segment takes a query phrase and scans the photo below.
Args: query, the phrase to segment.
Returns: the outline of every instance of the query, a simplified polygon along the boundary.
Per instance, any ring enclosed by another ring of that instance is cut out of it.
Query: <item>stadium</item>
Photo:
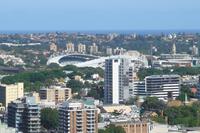
[[[148,67],[148,62],[145,56],[141,54],[137,51],[129,51],[123,55],[116,55],[104,57],[94,56],[96,55],[82,54],[77,53],[71,54],[66,54],[54,55],[49,58],[47,62],[47,65],[50,65],[51,63],[55,63],[62,67],[68,65],[74,65],[78,67],[99,67],[103,68],[104,67],[104,63],[106,59],[113,58],[123,57],[128,58],[135,62],[137,66],[138,64],[140,68],[141,67]]]

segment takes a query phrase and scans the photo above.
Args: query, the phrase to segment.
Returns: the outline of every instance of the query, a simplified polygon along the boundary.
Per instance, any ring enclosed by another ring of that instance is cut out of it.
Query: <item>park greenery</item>
[[[163,101],[158,99],[159,98],[153,97],[147,97],[144,102],[143,102],[141,106],[142,110],[155,112],[159,114],[161,114],[166,107],[166,105]]]
[[[167,106],[167,104],[160,100],[155,97],[147,97],[142,105],[142,109],[146,111],[156,112],[159,115],[151,118],[153,120],[160,123],[164,123],[166,122],[170,125],[179,125],[189,127],[193,127],[200,126],[200,102],[194,102],[193,104],[189,105],[171,106]]]
[[[177,107],[167,107],[164,112],[164,115],[167,116],[168,120],[168,124],[173,125],[182,125],[188,127],[196,127],[200,126],[200,103],[198,102],[196,103],[194,103],[191,105],[186,106],[184,105]]]
[[[81,76],[84,79],[90,79],[92,74],[98,74],[101,76],[103,76],[103,70],[100,68],[90,68],[92,67],[79,68],[75,66],[70,65],[62,68],[57,66],[54,64],[46,68],[46,70],[44,70],[25,72],[19,73],[12,75],[4,77],[1,81],[4,84],[13,84],[19,82],[24,82],[25,90],[26,92],[33,91],[39,91],[40,88],[44,86],[49,86],[54,84],[55,83],[55,79],[65,79],[63,78],[68,77],[71,79],[67,84],[68,87],[72,88],[72,91],[75,92],[80,92],[81,88],[88,87],[92,86],[91,85],[86,83],[84,85],[82,82],[75,80],[74,81],[74,76],[77,75]],[[66,74],[65,71],[72,71],[72,73]]]
[[[24,82],[25,90],[26,91],[37,91],[43,86],[48,86],[52,84],[55,78],[63,78],[67,75],[61,70],[58,70],[54,69],[55,70],[45,70],[33,72],[26,72],[18,73],[14,75],[4,77],[1,81],[2,83],[7,84],[13,84],[19,82]]]
[[[98,67],[99,68],[88,67],[84,67],[80,68],[72,65],[68,65],[64,67],[63,66],[63,70],[69,71],[73,71],[74,72],[68,75],[71,79],[72,78],[76,75],[78,75],[84,78],[85,79],[90,79],[93,74],[99,74],[100,77],[103,77],[104,73],[103,69],[102,69]]]
[[[81,98],[81,93],[83,88],[90,88],[89,92],[87,94],[88,97],[94,97],[96,99],[103,100],[104,93],[103,92],[103,82],[95,83],[90,83],[86,81],[84,84],[80,81],[72,79],[73,80],[69,80],[67,83],[67,87],[68,87],[72,88],[72,92],[75,93],[80,93],[74,98],[79,99]]]
[[[156,75],[171,74],[177,74],[181,76],[184,75],[196,75],[200,74],[200,68],[198,67],[177,67],[173,68],[165,68],[161,69],[151,68],[146,68],[140,69],[138,73],[137,74],[139,79],[142,80],[147,76]]]

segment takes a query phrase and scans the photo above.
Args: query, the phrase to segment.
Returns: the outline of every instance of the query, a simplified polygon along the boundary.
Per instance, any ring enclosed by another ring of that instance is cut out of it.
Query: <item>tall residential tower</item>
[[[8,104],[8,126],[11,127],[16,128],[17,132],[30,133],[39,133],[40,131],[40,110],[39,106],[35,103],[35,101],[34,97],[24,97],[24,98],[14,101]]]
[[[105,62],[105,66],[104,83],[104,102],[108,104],[118,104],[121,102],[123,102],[126,97],[128,97],[125,92],[128,92],[130,87],[133,86],[134,64],[131,60],[131,59],[124,57],[120,56],[116,58],[111,58],[106,60]]]

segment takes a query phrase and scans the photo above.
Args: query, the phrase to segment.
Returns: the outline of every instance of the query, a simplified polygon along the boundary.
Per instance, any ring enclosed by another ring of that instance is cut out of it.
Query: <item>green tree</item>
[[[67,83],[67,87],[71,88],[73,93],[76,92],[80,92],[84,85],[83,84],[81,81],[75,80],[71,79],[73,80],[69,80]]]
[[[57,78],[62,78],[66,77],[66,74],[61,70],[53,69],[55,70],[49,70],[28,72],[24,72],[16,74],[11,76],[7,76],[2,79],[1,82],[5,84],[12,84],[18,82],[24,82],[25,84],[25,91],[31,91],[32,89],[37,90],[40,88],[38,87],[45,86],[50,82],[48,81],[51,81]]]
[[[145,69],[147,68],[142,68],[142,70],[141,68],[137,74],[138,78],[141,80],[142,80],[147,76],[154,75],[158,75],[163,74],[163,71],[158,69],[153,68],[149,68]]]
[[[5,66],[4,61],[4,60],[0,58],[0,66]]]
[[[154,68],[144,68],[140,69],[138,73],[137,72],[137,76],[138,76],[140,80],[142,80],[147,76],[154,75],[169,74],[177,74],[182,76],[183,75],[196,75],[200,74],[200,69],[199,69],[200,67],[174,67],[172,68],[163,68],[162,70]]]
[[[78,71],[78,67],[77,67],[73,65],[68,65],[64,67],[63,66],[63,70],[74,71]]]
[[[86,79],[90,79],[92,74],[99,74],[99,76],[103,77],[104,73],[104,70],[101,68],[86,67],[79,68],[75,66],[71,65],[66,65],[68,66],[63,67],[63,70],[73,71],[74,72],[68,75],[68,76],[72,78],[73,76],[78,75],[79,75],[85,78]]]
[[[48,65],[47,68],[52,69],[57,69],[61,67],[56,63],[52,63]]]
[[[111,124],[111,125],[108,126],[108,128],[106,128],[105,133],[125,133],[125,130],[120,126],[116,126]]]
[[[87,96],[90,97],[94,97],[96,99],[102,100],[104,95],[103,90],[103,86],[95,84],[94,83],[91,87],[91,89],[88,93]]]
[[[128,105],[137,105],[139,100],[139,97],[137,96],[133,97],[130,97],[126,103]]]
[[[102,119],[101,114],[98,114],[98,122],[102,122],[103,121],[103,117]]]
[[[58,126],[58,111],[55,109],[47,108],[45,108],[41,110],[41,125],[48,130],[52,130],[57,128]]]
[[[126,133],[124,129],[120,126],[116,126],[112,124],[108,126],[104,131],[104,129],[100,129],[99,128],[98,133]]]
[[[172,125],[176,125],[178,124],[188,127],[195,127],[200,126],[200,103],[198,102],[193,103],[192,105],[188,106],[171,107],[166,108],[164,112],[164,115],[168,117],[168,124]]]
[[[154,111],[158,113],[162,113],[165,108],[166,108],[166,104],[162,101],[155,97],[147,97],[143,103],[142,104],[142,109],[146,110],[147,111]]]
[[[103,129],[98,129],[98,133],[105,133],[105,130]]]
[[[47,57],[43,56],[45,55],[40,55],[39,57],[39,61],[40,65],[46,65],[47,61]]]
[[[183,85],[182,85],[180,90],[180,94],[179,97],[177,97],[178,100],[185,101],[185,93],[187,95],[188,99],[189,101],[189,99],[194,97],[194,95],[191,91],[189,86]]]

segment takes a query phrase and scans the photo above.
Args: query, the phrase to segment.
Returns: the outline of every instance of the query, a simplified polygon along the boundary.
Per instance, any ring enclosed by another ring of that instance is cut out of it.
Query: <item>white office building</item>
[[[150,96],[157,97],[162,100],[167,101],[169,99],[174,99],[179,96],[180,90],[180,76],[178,75],[153,75],[151,76],[147,76],[145,79],[145,90],[147,95]]]
[[[129,96],[134,97],[135,96],[146,97],[145,84],[145,82],[143,81],[134,81],[133,85],[134,86],[130,88],[129,91]]]

